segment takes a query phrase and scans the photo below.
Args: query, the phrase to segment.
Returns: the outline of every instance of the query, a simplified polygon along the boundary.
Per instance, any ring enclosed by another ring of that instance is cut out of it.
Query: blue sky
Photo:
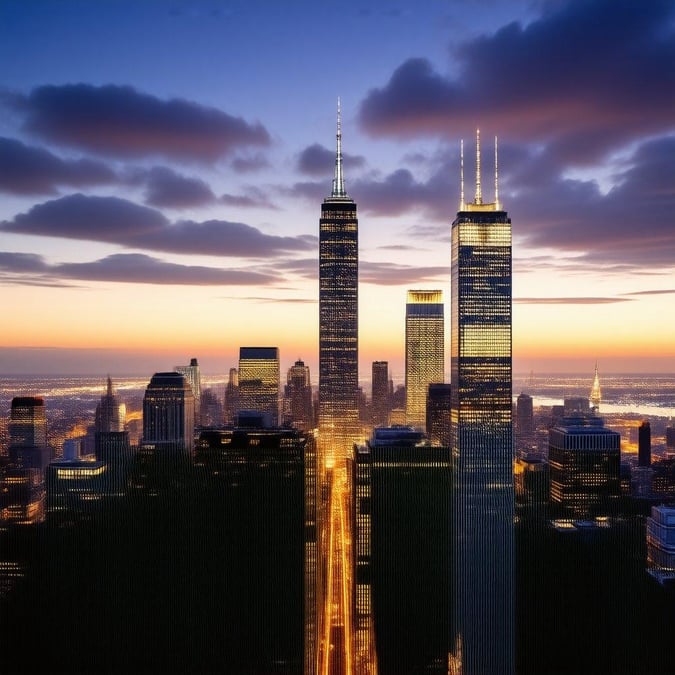
[[[615,0],[362,2],[239,2],[0,0],[0,62],[6,65],[0,78],[0,276],[5,316],[11,317],[0,339],[0,372],[59,370],[77,353],[87,373],[163,369],[197,355],[211,372],[224,372],[235,363],[239,345],[279,345],[284,367],[300,356],[317,370],[317,237],[320,200],[330,191],[333,163],[336,98],[341,96],[347,189],[358,204],[360,217],[360,350],[362,375],[368,374],[371,360],[390,360],[395,376],[402,374],[404,297],[408,288],[441,288],[449,302],[449,236],[459,197],[459,140],[464,138],[470,177],[475,128],[481,127],[484,149],[483,182],[491,199],[492,137],[500,137],[500,196],[514,223],[514,355],[517,370],[591,369],[597,358],[605,371],[675,370],[675,319],[673,313],[675,242],[675,9],[671,2]]]

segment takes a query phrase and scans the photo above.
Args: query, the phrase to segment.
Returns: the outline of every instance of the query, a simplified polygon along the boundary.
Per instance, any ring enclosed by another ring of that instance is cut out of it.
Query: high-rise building
[[[114,391],[112,381],[108,376],[106,393],[102,395],[99,403],[97,404],[95,414],[95,432],[120,432],[124,431],[126,415],[126,406],[120,402],[119,398]]]
[[[570,517],[583,518],[611,514],[620,495],[620,434],[605,427],[601,417],[594,415],[582,415],[575,417],[567,417],[557,426],[549,430],[550,503],[562,513]]]
[[[594,378],[592,386],[591,393],[589,397],[590,403],[596,410],[596,412],[600,412],[601,398],[601,389],[599,380],[598,369],[598,365],[596,361],[595,367]]]
[[[640,467],[651,467],[651,429],[649,420],[643,420],[638,429],[638,463]]]
[[[444,308],[441,290],[408,290],[407,297],[405,324],[405,376],[406,398],[406,421],[408,425],[424,429],[426,421],[426,406],[429,383],[442,383],[444,379]]]
[[[9,444],[7,463],[0,475],[0,520],[9,524],[29,525],[44,521],[46,496],[45,473],[51,454],[47,441],[46,411],[43,398],[37,397],[16,397],[12,400],[9,427],[10,446]]]
[[[313,399],[310,378],[310,370],[300,358],[289,369],[287,373],[287,383],[284,390],[284,401],[283,422],[302,430],[308,430],[314,427]]]
[[[146,389],[143,402],[143,445],[151,445],[188,453],[192,451],[194,443],[194,397],[190,385],[182,374],[175,372],[162,372],[154,374]]]
[[[520,456],[526,456],[532,449],[534,442],[534,428],[533,401],[532,397],[525,393],[521,393],[516,400],[516,413],[514,435],[516,446],[516,453]]]
[[[230,367],[228,381],[225,388],[224,403],[224,419],[225,423],[232,423],[236,418],[239,408],[239,387],[238,370]]]
[[[450,609],[451,529],[450,455],[447,447],[429,445],[421,431],[408,427],[375,428],[370,440],[355,449],[352,482],[355,492],[352,502],[355,556],[355,636],[357,653],[370,653],[369,637],[375,633],[378,671],[382,675],[398,673],[447,673],[447,663]]]
[[[671,506],[659,505],[661,506],[652,506],[651,515],[647,520],[647,550],[648,572],[661,583],[672,582],[675,578],[675,508]]]
[[[280,374],[279,349],[275,347],[240,347],[238,376],[239,380],[239,411],[245,410],[256,411],[267,416],[266,424],[272,428],[279,424]]]
[[[319,441],[322,456],[347,456],[359,435],[358,390],[358,224],[356,203],[346,194],[342,163],[340,106],[338,101],[335,173],[331,195],[323,200],[320,219],[319,254]]]
[[[462,143],[460,208],[452,225],[451,287],[451,424],[455,542],[454,627],[455,637],[450,668],[465,675],[508,675],[514,673],[514,516],[512,418],[512,363],[511,340],[512,312],[512,256],[511,221],[498,199],[496,138],[495,143],[495,200],[484,204],[481,193],[480,136],[476,136],[476,190],[473,204],[464,201],[463,160]]]
[[[451,384],[441,383],[429,383],[427,402],[426,415],[426,422],[427,434],[432,444],[450,447],[450,421],[451,399]]]
[[[195,425],[201,424],[201,380],[200,369],[197,358],[191,358],[189,366],[175,366],[174,370],[184,376],[190,385],[193,392],[195,407]]]
[[[390,389],[390,384],[387,361],[376,361],[372,363],[371,398],[372,422],[373,426],[375,427],[388,425],[389,412],[391,404]]]

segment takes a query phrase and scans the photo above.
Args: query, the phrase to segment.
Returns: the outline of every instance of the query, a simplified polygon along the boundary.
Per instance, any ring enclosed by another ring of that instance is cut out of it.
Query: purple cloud
[[[14,106],[24,117],[23,129],[56,144],[120,158],[152,156],[161,156],[174,159],[211,162],[234,153],[241,148],[270,145],[270,135],[260,123],[251,123],[217,109],[183,99],[164,100],[138,91],[130,86],[75,84],[57,86],[48,85],[33,89],[26,97],[13,96]],[[12,97],[5,97],[5,102],[12,102]]]
[[[147,172],[145,177],[146,185],[145,199],[146,203],[153,206],[174,208],[179,209],[205,205],[215,201],[216,197],[206,182],[200,179],[181,175],[166,167],[154,167]]]
[[[65,160],[44,149],[26,145],[18,140],[7,138],[0,138],[0,192],[31,195],[36,194],[53,194],[60,186],[79,187],[114,183],[116,179],[115,173],[103,163],[89,159]]]
[[[297,160],[297,169],[302,173],[309,176],[327,176],[333,174],[335,167],[335,151],[331,150],[320,144],[316,143],[309,146],[299,153]],[[365,165],[365,158],[361,156],[351,155],[346,153],[342,155],[345,168],[357,168]]]
[[[553,5],[555,10],[524,27],[513,22],[491,35],[477,38],[452,49],[458,69],[456,77],[441,75],[424,59],[410,59],[398,67],[385,87],[371,90],[360,105],[359,122],[370,134],[403,137],[434,135],[456,138],[460,131],[480,125],[522,142],[546,142],[555,155],[568,163],[587,164],[605,156],[613,147],[621,146],[642,135],[671,131],[675,106],[675,36],[673,29],[675,6],[668,0],[636,3],[631,0],[597,0],[593,2],[569,2]]]
[[[12,220],[0,223],[0,231],[111,243],[126,247],[177,253],[263,258],[283,253],[313,250],[316,246],[316,237],[308,235],[292,237],[268,235],[255,228],[242,223],[219,220],[211,220],[202,222],[186,221],[171,222],[159,211],[115,197],[100,197],[75,194],[33,206],[28,212],[15,216]]]

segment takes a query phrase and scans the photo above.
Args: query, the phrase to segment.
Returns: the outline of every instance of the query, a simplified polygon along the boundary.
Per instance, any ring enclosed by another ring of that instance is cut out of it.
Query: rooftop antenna
[[[464,150],[463,139],[461,139],[460,144],[460,206],[459,210],[464,212],[465,208],[464,183]]]
[[[480,132],[478,128],[476,131],[476,179],[475,204],[480,205],[482,204],[481,187],[481,179],[480,156]]]
[[[495,138],[495,144],[494,148],[495,152],[495,206],[496,210],[500,210],[499,196],[498,183],[498,140],[496,135]]]
[[[341,137],[341,108],[340,99],[338,96],[337,103],[337,120],[336,149],[335,174],[331,197],[345,197],[346,195],[344,181],[342,162]]]

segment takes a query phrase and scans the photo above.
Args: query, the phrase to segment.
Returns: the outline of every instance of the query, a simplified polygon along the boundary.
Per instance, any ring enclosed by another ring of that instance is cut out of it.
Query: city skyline
[[[482,12],[471,1],[415,7],[395,2],[382,10],[347,1],[329,9],[302,2],[284,8],[258,3],[179,2],[171,3],[21,3],[8,0],[0,6],[0,58],[11,65],[0,83],[0,191],[0,271],[6,320],[0,347],[1,373],[155,373],[196,354],[205,373],[226,373],[243,345],[278,345],[283,372],[300,357],[318,375],[318,239],[315,205],[329,193],[334,164],[335,99],[342,98],[347,193],[359,204],[359,375],[366,381],[373,361],[388,361],[394,381],[403,380],[405,292],[410,287],[440,288],[450,298],[450,227],[459,206],[459,143],[467,142],[466,170],[472,171],[471,139],[479,126],[487,139],[500,135],[500,197],[514,220],[514,371],[591,371],[596,360],[601,372],[675,372],[675,320],[667,310],[673,297],[673,172],[673,5],[657,0],[644,7],[628,1],[494,1]],[[339,24],[351,40],[347,51],[336,35],[327,37],[325,26]],[[168,313],[182,320],[162,331]]]

